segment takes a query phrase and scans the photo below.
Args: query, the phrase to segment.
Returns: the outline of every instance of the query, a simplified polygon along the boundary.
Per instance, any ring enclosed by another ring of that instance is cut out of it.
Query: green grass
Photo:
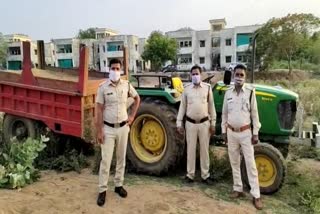
[[[320,73],[320,65],[315,64],[307,62],[302,61],[301,67],[299,61],[292,61],[291,64],[293,69],[297,69],[309,71],[313,71],[319,73]],[[286,61],[276,61],[271,65],[271,69],[288,69],[288,62]]]

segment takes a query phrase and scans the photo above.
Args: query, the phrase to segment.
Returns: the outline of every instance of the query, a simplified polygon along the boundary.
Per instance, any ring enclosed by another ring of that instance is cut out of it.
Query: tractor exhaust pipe
[[[252,42],[252,56],[251,71],[251,83],[254,83],[254,72],[255,66],[256,50],[256,40],[259,34],[258,31],[256,34],[255,32]]]

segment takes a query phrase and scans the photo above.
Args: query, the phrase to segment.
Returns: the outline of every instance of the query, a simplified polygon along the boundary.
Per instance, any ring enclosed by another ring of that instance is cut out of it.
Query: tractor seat
[[[183,92],[184,88],[183,84],[180,78],[178,77],[172,77],[172,82],[173,86],[172,87],[177,90],[178,93],[174,95],[176,96],[174,97],[178,97],[181,96],[182,92]]]

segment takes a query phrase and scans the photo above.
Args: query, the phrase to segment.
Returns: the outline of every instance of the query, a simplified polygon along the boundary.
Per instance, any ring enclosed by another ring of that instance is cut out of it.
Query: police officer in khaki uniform
[[[194,181],[195,173],[196,151],[196,147],[199,138],[200,148],[201,176],[204,183],[211,184],[209,171],[209,145],[210,135],[213,135],[215,131],[216,114],[213,99],[212,89],[210,85],[201,81],[202,68],[196,65],[191,68],[192,83],[186,86],[183,92],[177,119],[177,129],[180,134],[184,134],[184,130],[182,122],[185,116],[186,119],[185,128],[187,142],[187,174],[185,179],[189,184]]]
[[[262,203],[260,197],[260,193],[257,168],[256,167],[254,155],[254,149],[253,144],[258,143],[258,132],[261,126],[259,120],[256,98],[254,89],[250,86],[244,85],[246,74],[246,67],[239,63],[234,69],[234,77],[235,85],[227,90],[225,94],[222,115],[222,131],[225,141],[228,145],[228,152],[233,174],[233,191],[230,196],[232,198],[244,197],[240,168],[240,148],[244,156],[248,177],[251,189],[250,192],[253,197],[253,204],[258,209],[262,209]]]
[[[100,85],[97,92],[97,97],[96,101],[97,105],[97,116],[96,120],[97,134],[97,138],[98,142],[101,146],[101,153],[102,159],[100,164],[99,181],[99,193],[97,203],[99,206],[103,206],[105,202],[107,186],[109,177],[109,173],[115,144],[116,144],[116,171],[114,179],[115,187],[115,192],[119,194],[122,198],[127,196],[127,192],[123,187],[126,158],[127,141],[128,141],[129,126],[133,121],[140,103],[140,98],[136,91],[128,81],[120,79],[122,62],[118,59],[112,59],[110,62],[110,68],[109,79]],[[127,111],[127,105],[128,97],[134,97],[134,103],[131,115],[128,116]]]

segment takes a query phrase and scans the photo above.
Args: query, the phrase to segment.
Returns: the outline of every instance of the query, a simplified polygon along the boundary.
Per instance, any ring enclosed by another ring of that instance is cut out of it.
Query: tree
[[[310,46],[308,54],[310,58],[310,62],[316,64],[320,65],[320,37],[315,40],[314,39],[311,46]]]
[[[95,28],[89,28],[85,30],[80,29],[77,36],[78,39],[95,39],[96,35],[94,34],[96,33]]]
[[[264,26],[259,29],[255,32],[260,34],[257,40],[257,58],[263,59],[264,69],[268,69],[273,60],[285,60],[288,62],[289,76],[292,71],[292,60],[299,60],[303,59],[306,55],[306,50],[308,49],[312,35],[320,26],[320,19],[312,14],[290,14],[285,17],[279,18],[273,18],[267,22]]]
[[[164,63],[169,60],[174,61],[175,61],[178,47],[175,39],[167,37],[168,36],[163,35],[163,33],[159,31],[153,31],[150,35],[147,41],[144,52],[143,51],[142,58],[146,61],[151,61],[151,65],[153,70],[159,70]]]
[[[0,33],[0,68],[1,66],[5,67],[7,54],[7,45],[8,47],[7,43],[4,38],[2,33]]]

